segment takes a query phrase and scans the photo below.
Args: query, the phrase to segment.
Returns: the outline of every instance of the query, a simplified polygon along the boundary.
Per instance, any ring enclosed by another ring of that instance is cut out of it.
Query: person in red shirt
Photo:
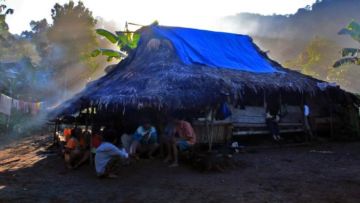
[[[71,137],[71,129],[69,128],[65,128],[63,134],[65,138],[65,142],[68,142]]]
[[[77,168],[88,160],[90,155],[89,146],[89,145],[86,139],[87,134],[82,132],[82,130],[78,128],[74,128],[71,132],[71,136],[69,140],[67,142],[65,148],[65,153],[64,155],[66,164],[69,169]]]
[[[172,164],[169,165],[169,167],[177,167],[178,165],[178,151],[186,151],[196,143],[196,136],[194,131],[190,123],[186,121],[177,119],[178,118],[174,118],[170,119],[172,120],[168,126],[173,126],[173,130],[168,130],[169,134],[164,136],[168,136],[167,141],[168,139],[167,147],[168,151],[168,155],[166,159],[165,158],[166,163],[172,159],[173,160]],[[173,155],[172,157],[170,156]]]
[[[68,140],[67,141],[65,147],[65,151],[64,156],[65,162],[68,168],[73,168],[76,163],[75,163],[80,157],[81,156],[80,145],[78,138],[79,137],[79,133],[81,133],[81,130],[76,128],[75,128],[73,129],[72,129]]]

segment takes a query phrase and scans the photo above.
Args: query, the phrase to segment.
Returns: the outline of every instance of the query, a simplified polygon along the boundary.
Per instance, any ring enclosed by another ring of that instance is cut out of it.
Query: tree
[[[355,65],[348,64],[348,68],[344,69],[333,68],[334,61],[336,61],[338,57],[338,51],[341,47],[335,42],[322,37],[316,37],[308,43],[303,51],[299,54],[297,58],[290,60],[285,63],[285,66],[294,69],[298,70],[305,74],[310,75],[323,80],[331,82],[335,82],[340,85],[344,88],[350,91],[356,92],[360,92],[360,80],[358,80],[358,76],[360,73],[360,69]]]
[[[47,21],[46,19],[43,19],[39,21],[31,21],[30,23],[31,31],[25,31],[21,33],[21,37],[30,40],[36,47],[36,49],[42,59],[43,59],[48,56],[49,52],[49,41],[47,36],[50,26]]]
[[[360,54],[360,49],[358,48],[343,48],[341,54],[342,52],[342,58],[335,62],[333,66],[335,68],[348,64],[353,64],[360,65],[360,59],[358,55]],[[353,21],[348,25],[348,26],[342,29],[337,33],[340,35],[350,35],[352,39],[353,39],[359,43],[360,43],[360,26],[357,22]]]
[[[53,25],[49,29],[47,33],[47,37],[49,41],[49,52],[46,58],[49,62],[49,66],[54,70],[54,78],[62,89],[64,89],[64,94],[66,97],[68,90],[78,85],[83,81],[86,81],[91,75],[100,65],[100,61],[95,59],[90,55],[91,51],[98,47],[95,30],[96,21],[91,12],[81,1],[76,4],[72,1],[63,5],[55,4],[51,12],[52,12]]]
[[[310,41],[305,48],[296,59],[287,61],[285,65],[288,67],[295,68],[299,70],[303,73],[309,75],[325,80],[326,80],[330,70],[332,70],[332,64],[334,60],[337,56],[337,51],[339,47],[335,42],[322,37],[316,37]]]
[[[10,8],[6,8],[8,7],[4,4],[0,4],[0,34],[8,33],[8,30],[9,28],[6,22],[5,21],[7,15],[15,13],[14,12],[14,10]],[[1,3],[1,0],[0,1]]]
[[[66,68],[70,65],[74,63],[82,62],[86,65],[92,66],[94,65],[91,61],[90,53],[97,45],[96,35],[94,31],[96,23],[96,19],[92,16],[92,12],[87,9],[82,2],[78,2],[77,6],[72,0],[68,3],[63,5],[55,4],[55,5],[51,12],[52,12],[53,25],[49,29],[48,38],[54,49],[61,50],[63,57],[62,56],[59,62],[60,67],[57,68]]]
[[[13,13],[14,11],[13,9],[9,9],[5,4],[1,4],[2,1],[0,0],[0,54],[1,58],[5,55],[9,54],[7,52],[8,47],[9,48],[12,47],[12,43],[15,39],[14,38],[9,31],[9,28],[7,23],[6,22],[6,16]]]

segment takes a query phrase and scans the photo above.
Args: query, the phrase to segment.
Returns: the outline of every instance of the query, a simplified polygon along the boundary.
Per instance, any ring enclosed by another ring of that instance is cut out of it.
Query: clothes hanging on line
[[[19,111],[26,113],[31,113],[32,115],[36,115],[45,107],[44,102],[28,102],[12,98],[3,94],[0,94],[0,113],[7,114],[5,115],[10,115],[11,113],[11,109],[13,108]]]
[[[0,113],[2,113],[9,116],[11,115],[12,99],[12,98],[2,94],[0,94]]]

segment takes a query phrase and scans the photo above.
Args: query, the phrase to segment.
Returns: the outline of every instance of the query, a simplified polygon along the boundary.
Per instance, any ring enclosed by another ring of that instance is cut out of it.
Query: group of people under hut
[[[150,159],[154,159],[154,155],[156,151],[161,151],[164,158],[164,162],[169,164],[169,167],[177,167],[179,164],[178,158],[179,152],[186,151],[192,147],[196,142],[196,135],[190,123],[186,121],[175,118],[175,116],[170,116],[167,120],[166,127],[158,134],[159,131],[153,126],[150,120],[144,119],[134,132],[129,134],[119,132],[111,128],[100,129],[100,127],[93,127],[91,132],[77,128],[70,129],[65,127],[63,135],[62,150],[66,164],[68,168],[76,168],[88,161],[89,159],[94,160],[97,175],[101,177],[108,176],[113,177],[121,165],[127,163],[129,159],[139,160],[141,156],[145,156]],[[265,106],[266,111],[265,118],[268,129],[274,141],[278,142],[282,140],[279,132],[280,110],[280,104],[277,99],[269,99]],[[217,114],[222,115],[220,119],[227,119],[232,113],[226,102],[218,109],[222,112]],[[304,113],[304,123],[309,134],[312,135],[309,124],[308,118],[310,110],[306,102],[303,107]]]
[[[132,135],[125,134],[119,135],[116,130],[109,128],[104,128],[94,127],[91,132],[76,127],[71,129],[66,127],[63,132],[63,138],[61,142],[61,149],[66,165],[70,169],[77,168],[90,160],[94,160],[94,163],[97,176],[102,177],[116,177],[120,168],[124,165],[128,163],[130,159],[137,160],[144,155],[150,159],[154,159],[154,154],[161,146],[165,151],[164,162],[170,165],[168,167],[177,167],[179,163],[178,158],[180,152],[188,150],[196,143],[196,135],[190,123],[186,121],[175,118],[170,118],[162,134],[159,136],[157,129],[152,125],[150,120],[144,118],[141,124]]]

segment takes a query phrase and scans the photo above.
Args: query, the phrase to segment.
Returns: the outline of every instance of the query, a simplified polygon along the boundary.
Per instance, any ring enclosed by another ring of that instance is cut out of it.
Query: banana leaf
[[[7,8],[7,6],[2,4],[1,6],[0,4],[0,12],[1,12]]]
[[[335,62],[333,66],[335,68],[337,68],[341,66],[349,64],[353,64],[360,65],[360,58],[354,57],[346,57],[348,58],[343,58]]]
[[[349,30],[360,31],[360,24],[356,23],[358,22],[352,21],[347,27]]]
[[[14,12],[14,10],[12,9],[8,9],[5,13],[6,15],[11,14],[15,13]]]
[[[356,41],[360,42],[360,24],[359,24],[354,21],[353,21],[345,28],[341,29],[338,33],[340,35],[349,35]]]
[[[119,41],[118,42],[118,46],[122,49],[128,49],[126,48],[134,49],[136,48],[140,39],[140,34],[136,33],[119,33],[118,36]]]
[[[118,35],[118,45],[121,49],[125,47],[126,47],[126,46],[128,43],[128,38],[125,34],[122,34]]]
[[[351,56],[353,57],[358,56],[356,55],[360,53],[360,49],[354,48],[343,48],[342,51],[342,56],[344,57]]]
[[[96,33],[104,37],[110,41],[110,42],[114,44],[118,41],[118,37],[114,34],[104,29],[96,29]]]
[[[126,54],[122,53],[122,52],[109,49],[108,49],[98,48],[100,49],[95,49],[97,50],[92,51],[91,56],[94,57],[95,57],[101,54],[101,55],[105,56],[112,58],[120,59],[126,57]]]
[[[101,54],[101,51],[98,49],[94,50],[91,52],[91,57],[95,57]]]
[[[131,41],[128,45],[131,49],[135,49],[138,45],[138,43],[140,39],[140,34],[136,33],[135,32],[132,36],[132,40]]]
[[[119,58],[126,57],[126,54],[122,53],[122,52],[109,49],[105,49],[101,48],[102,49],[98,49],[100,50],[102,55],[106,56]]]

